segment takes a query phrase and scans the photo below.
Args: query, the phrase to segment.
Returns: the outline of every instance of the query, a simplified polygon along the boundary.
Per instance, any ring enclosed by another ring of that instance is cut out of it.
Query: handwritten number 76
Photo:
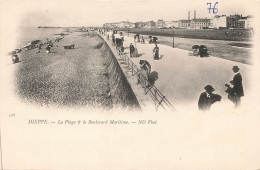
[[[209,5],[208,11],[209,9],[209,15],[211,10],[212,10],[213,14],[216,14],[218,12],[218,8],[217,10],[216,5],[219,3],[217,2],[215,3],[213,9],[211,6],[212,3],[207,3],[207,5]]]

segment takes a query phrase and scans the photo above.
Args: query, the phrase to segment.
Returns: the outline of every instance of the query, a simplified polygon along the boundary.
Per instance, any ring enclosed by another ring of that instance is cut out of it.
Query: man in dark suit
[[[204,88],[206,91],[202,93],[201,94],[199,98],[198,104],[199,110],[206,111],[210,109],[211,105],[217,101],[220,101],[222,97],[221,96],[217,94],[212,94],[214,93],[212,92],[216,90],[210,85],[205,86]]]
[[[244,96],[244,94],[242,82],[242,77],[239,71],[240,70],[238,66],[233,66],[233,68],[232,69],[235,74],[232,81],[229,82],[233,85],[232,92],[234,94],[234,98],[233,103],[234,101],[235,107],[236,107],[240,105],[241,101],[240,97]]]

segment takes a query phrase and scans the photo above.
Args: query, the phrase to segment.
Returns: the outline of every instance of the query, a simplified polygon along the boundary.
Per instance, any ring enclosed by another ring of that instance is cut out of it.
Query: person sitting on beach
[[[14,64],[18,62],[19,60],[19,59],[18,55],[14,54],[13,56],[12,54],[12,63]]]
[[[42,44],[39,44],[37,54],[40,53],[41,48]]]
[[[48,44],[46,48],[46,53],[50,53],[51,46]]]

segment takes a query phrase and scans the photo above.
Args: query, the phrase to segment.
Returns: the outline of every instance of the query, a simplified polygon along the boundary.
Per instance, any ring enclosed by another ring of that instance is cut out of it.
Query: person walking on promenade
[[[205,86],[204,88],[206,91],[202,93],[201,94],[199,98],[198,104],[199,110],[206,111],[210,109],[211,105],[217,101],[220,101],[222,97],[221,96],[217,94],[212,94],[214,93],[212,92],[216,90],[210,85]]]
[[[144,44],[145,43],[143,35],[142,35],[141,39],[141,43]]]
[[[153,50],[154,60],[159,60],[159,47],[158,47],[156,42],[154,49]]]
[[[131,43],[129,48],[130,50],[130,57],[133,57],[133,52],[134,54],[135,49],[134,45]]]
[[[115,36],[116,35],[112,34],[112,41],[115,45]]]
[[[239,71],[240,70],[238,66],[233,66],[233,68],[232,69],[235,74],[232,81],[229,82],[233,85],[232,92],[234,95],[233,101],[235,105],[235,107],[239,106],[241,102],[241,101],[240,97],[244,96],[244,94],[242,82],[242,77]]]

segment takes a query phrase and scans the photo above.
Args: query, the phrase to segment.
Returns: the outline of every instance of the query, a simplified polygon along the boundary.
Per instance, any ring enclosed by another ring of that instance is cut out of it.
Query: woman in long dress
[[[159,48],[156,43],[155,46],[153,50],[154,58],[154,60],[159,60]]]

